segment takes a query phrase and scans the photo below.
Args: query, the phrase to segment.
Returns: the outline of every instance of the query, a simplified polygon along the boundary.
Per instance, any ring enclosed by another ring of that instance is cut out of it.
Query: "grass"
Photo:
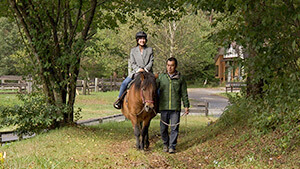
[[[239,92],[226,92],[228,93],[225,92],[224,93],[220,93],[216,94],[218,95],[229,98],[230,97],[234,97],[241,96],[241,93]]]
[[[113,109],[113,104],[116,99],[118,95],[118,91],[114,91],[112,92],[94,92],[89,95],[80,95],[76,97],[75,108],[81,108],[82,110],[81,115],[83,120],[87,119],[94,118],[102,117],[110,115],[119,114],[121,113],[121,111],[114,108]]]
[[[207,118],[202,116],[188,116],[181,119],[180,131],[177,149],[177,153],[172,155],[162,152],[162,143],[159,130],[159,117],[153,119],[149,130],[150,144],[150,149],[147,151],[139,151],[134,148],[135,144],[135,139],[130,121],[105,123],[95,126],[84,127],[82,126],[72,126],[54,130],[37,136],[31,139],[16,142],[0,147],[0,152],[6,152],[7,156],[4,164],[0,167],[7,168],[298,168],[300,165],[300,150],[299,146],[295,146],[295,148],[281,153],[278,151],[278,145],[277,140],[282,139],[282,134],[275,130],[266,134],[259,133],[253,128],[245,126],[242,122],[235,125],[229,126],[217,121],[208,127],[207,125],[211,118],[214,122],[216,119],[212,117]],[[76,107],[82,107],[82,115],[86,118],[104,116],[116,113],[120,113],[111,106],[117,95],[117,92],[107,92],[105,93],[93,93],[90,95],[79,95],[76,99]],[[19,104],[16,97],[12,95],[0,95],[0,104]],[[7,103],[3,103],[4,99]]]
[[[161,165],[166,166],[174,166],[180,165],[171,155],[161,152],[162,143],[159,135],[159,120],[157,118],[152,121],[149,134],[150,138],[150,151],[139,151],[134,148],[135,140],[130,121],[106,123],[97,126],[85,127],[68,127],[56,130],[34,137],[34,138],[13,143],[0,148],[0,152],[6,152],[7,156],[4,166],[8,168],[149,168],[153,167],[156,168]],[[186,124],[184,117],[182,120],[181,131],[178,146],[178,151],[181,152],[185,151],[194,144],[193,139],[193,135],[197,135],[200,130],[207,124],[208,119],[204,117],[189,116]]]
[[[14,90],[4,89],[0,89],[0,93],[17,93],[18,91],[19,90]]]
[[[110,92],[93,92],[89,95],[78,95],[76,98],[75,106],[74,106],[76,111],[78,107],[79,108],[83,109],[80,113],[80,114],[82,118],[78,120],[84,120],[94,118],[104,117],[109,115],[120,114],[121,112],[122,111],[116,109],[112,106],[114,102],[117,97],[118,93],[117,91],[114,91]],[[0,94],[0,106],[12,106],[17,105],[22,103],[18,98],[16,94]],[[0,131],[9,131],[14,129],[13,125],[12,127],[10,127],[0,128]]]
[[[225,127],[215,123],[207,127],[208,118],[201,116],[187,116],[182,118],[176,154],[170,154],[162,152],[162,143],[159,130],[159,117],[153,119],[149,130],[150,146],[149,150],[145,151],[139,151],[134,148],[135,144],[135,139],[130,121],[105,123],[100,125],[87,127],[79,126],[67,127],[55,130],[42,134],[30,139],[12,143],[4,146],[0,148],[0,152],[6,152],[7,156],[4,165],[5,168],[298,168],[300,156],[299,148],[286,154],[271,154],[267,152],[267,149],[271,150],[275,146],[278,135],[274,132],[261,136],[257,135],[252,129],[243,126],[235,127]]]
[[[82,119],[86,119],[99,117],[103,117],[109,115],[117,114],[122,113],[118,110],[114,109],[112,105],[117,97],[118,93],[117,91],[112,91],[114,92],[94,92],[89,95],[80,95],[76,96],[75,109],[80,108],[82,109],[81,115]],[[12,106],[17,105],[22,103],[23,102],[19,101],[16,94],[0,94],[0,105],[3,106]]]
[[[11,106],[19,104],[21,104],[21,101],[19,101],[16,94],[0,94],[0,105],[3,106]]]

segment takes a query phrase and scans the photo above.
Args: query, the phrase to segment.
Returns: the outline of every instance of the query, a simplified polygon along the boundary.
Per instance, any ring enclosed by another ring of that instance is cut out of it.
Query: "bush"
[[[18,134],[28,134],[39,133],[53,126],[54,124],[63,120],[63,113],[70,110],[66,107],[62,108],[46,103],[46,98],[40,94],[34,93],[36,94],[24,95],[19,95],[19,99],[24,103],[20,105],[16,105],[12,107],[0,107],[1,114],[0,115],[0,128],[6,126],[15,126]]]
[[[265,134],[274,131],[280,135],[280,139],[277,140],[279,150],[283,152],[296,148],[300,141],[300,103],[299,105],[300,97],[300,82],[294,74],[296,72],[290,72],[276,77],[264,84],[262,93],[256,97],[250,96],[247,97],[243,92],[242,96],[230,97],[229,99],[232,104],[228,107],[219,120],[223,124],[226,126],[239,125],[246,125],[254,128],[259,134]]]

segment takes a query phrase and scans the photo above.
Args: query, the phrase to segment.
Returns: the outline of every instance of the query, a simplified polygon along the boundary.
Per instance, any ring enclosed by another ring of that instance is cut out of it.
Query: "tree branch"
[[[91,0],[91,11],[88,18],[85,26],[82,32],[82,37],[83,41],[86,41],[87,36],[91,25],[95,14],[95,12],[97,5],[97,0]]]
[[[82,0],[80,0],[79,4],[80,4],[78,11],[76,20],[75,25],[73,29],[70,27],[71,30],[69,42],[68,41],[69,48],[72,44],[74,36],[75,38],[76,31],[78,24],[79,21],[81,17],[81,12],[83,3]]]

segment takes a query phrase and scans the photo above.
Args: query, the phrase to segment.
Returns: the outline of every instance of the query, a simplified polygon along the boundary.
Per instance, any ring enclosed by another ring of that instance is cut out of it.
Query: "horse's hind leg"
[[[140,138],[139,140],[140,134],[140,127],[138,123],[136,123],[134,128],[134,132],[136,139],[136,147],[137,149],[141,149]]]

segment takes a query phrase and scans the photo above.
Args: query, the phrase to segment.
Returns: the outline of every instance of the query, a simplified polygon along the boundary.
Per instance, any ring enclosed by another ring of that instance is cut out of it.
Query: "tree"
[[[22,72],[22,71],[16,68],[17,60],[16,60],[11,56],[14,54],[19,50],[22,50],[24,47],[21,39],[19,35],[19,31],[16,24],[12,21],[11,21],[6,17],[0,17],[0,75],[15,75],[19,74],[19,76]]]
[[[223,39],[223,42],[227,43],[234,41],[243,46],[248,54],[245,64],[245,70],[247,74],[248,92],[248,96],[256,96],[262,94],[264,85],[270,83],[266,81],[273,81],[275,74],[282,75],[282,70],[291,69],[292,72],[299,72],[299,65],[297,65],[297,60],[299,59],[300,31],[299,4],[295,1],[290,0],[274,1],[266,1],[260,0],[250,1],[220,1],[216,0],[212,1],[199,1],[190,1],[197,8],[208,10],[215,10],[224,14],[221,18],[215,18],[215,23],[221,23],[224,25],[222,30],[217,35],[217,39]]]
[[[300,67],[299,63],[300,57],[300,8],[299,1],[289,0],[278,0],[274,1],[256,0],[234,1],[230,0],[222,1],[217,0],[209,1],[197,1],[190,1],[199,8],[204,9],[212,9],[223,13],[221,18],[215,18],[213,22],[217,24],[222,24],[223,29],[218,32],[215,37],[222,41],[229,42],[234,41],[243,46],[248,57],[244,59],[243,64],[247,78],[247,88],[246,93],[242,93],[244,97],[238,97],[232,100],[232,105],[230,105],[221,120],[231,119],[231,123],[234,118],[256,127],[260,131],[264,133],[275,130],[280,136],[277,142],[281,152],[280,153],[292,150],[299,145],[300,136],[299,131],[300,108],[299,104],[300,92]]]
[[[163,21],[161,24],[155,25],[148,24],[150,29],[149,30],[152,35],[152,40],[150,41],[154,48],[156,52],[155,54],[156,58],[155,63],[155,71],[160,72],[165,72],[165,62],[167,58],[171,57],[175,57],[179,60],[179,65],[178,69],[184,74],[189,81],[193,82],[197,81],[203,83],[206,78],[209,82],[214,80],[214,57],[216,53],[216,49],[217,47],[215,42],[208,39],[208,35],[214,31],[214,28],[212,28],[208,17],[205,12],[199,10],[197,15],[188,10],[187,11],[186,15],[179,19],[175,20]]]
[[[83,66],[87,64],[87,71],[90,77],[95,77],[94,74],[96,73],[103,76],[111,76],[113,72],[118,72],[119,77],[127,74],[127,63],[130,50],[136,43],[134,36],[137,31],[144,30],[148,35],[148,45],[154,48],[154,58],[155,56],[154,69],[154,73],[161,73],[165,71],[165,62],[168,57],[176,57],[179,61],[179,69],[191,82],[195,82],[195,81],[203,83],[206,79],[211,83],[214,79],[214,60],[213,60],[217,47],[214,42],[208,39],[208,35],[214,30],[211,26],[209,18],[205,12],[199,11],[197,16],[191,12],[187,12],[187,15],[183,16],[180,19],[164,21],[156,25],[154,20],[150,17],[148,17],[141,12],[137,12],[133,15],[141,20],[139,22],[135,22],[135,20],[129,19],[128,23],[121,25],[115,30],[110,30],[106,29],[102,30],[98,30],[86,52],[86,58],[83,62]],[[104,67],[101,72],[91,66],[90,61],[92,61],[98,65]]]
[[[106,28],[113,29],[117,27],[119,23],[125,23],[127,17],[132,17],[135,19],[133,15],[134,11],[141,9],[159,21],[167,17],[175,17],[180,16],[180,8],[182,2],[174,2],[169,0],[161,1],[129,1],[117,0],[113,1],[107,0],[92,0],[88,1],[76,0],[57,0],[49,1],[27,0],[9,0],[0,2],[1,8],[11,12],[11,15],[1,12],[0,14],[6,16],[15,17],[19,26],[22,30],[21,32],[32,63],[34,72],[31,73],[35,80],[41,84],[48,103],[58,107],[60,111],[56,113],[64,115],[63,121],[59,124],[73,123],[73,107],[75,100],[76,81],[78,77],[82,55],[88,40],[91,39],[96,32],[97,28],[102,29]],[[168,12],[170,8],[178,10]],[[62,111],[67,109],[69,111]]]

